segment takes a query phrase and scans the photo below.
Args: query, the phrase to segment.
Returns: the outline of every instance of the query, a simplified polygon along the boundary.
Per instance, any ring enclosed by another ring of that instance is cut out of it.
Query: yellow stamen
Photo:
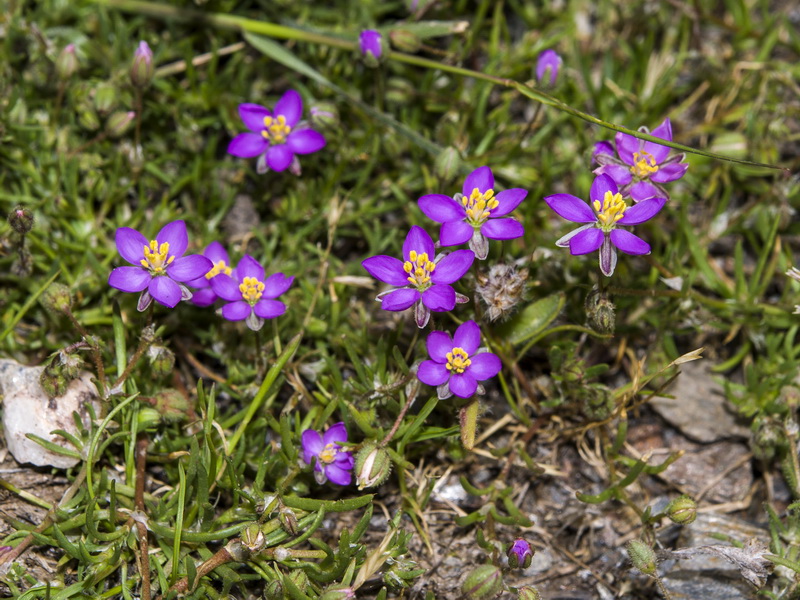
[[[320,461],[326,464],[329,464],[333,462],[336,456],[339,451],[335,443],[328,443],[324,448],[319,454]]]
[[[602,203],[598,200],[594,200],[592,204],[597,214],[597,218],[603,226],[613,225],[623,217],[628,206],[619,193],[614,194],[610,191],[606,191]]]
[[[230,275],[232,271],[231,267],[226,264],[224,260],[220,260],[213,264],[212,269],[207,272],[205,276],[206,279],[209,280],[217,275],[222,272],[227,275]]]
[[[473,225],[480,225],[488,219],[492,211],[499,206],[499,202],[494,196],[494,192],[492,188],[482,193],[478,188],[474,188],[469,196],[462,196],[460,200],[465,209],[467,220]]]
[[[286,124],[286,120],[283,114],[276,117],[268,116],[264,117],[263,121],[265,129],[261,133],[264,138],[269,140],[272,144],[281,144],[285,142],[286,138],[292,130],[290,126]]]
[[[451,352],[446,353],[447,360],[446,367],[447,370],[457,374],[461,374],[472,364],[468,354],[460,347],[454,347]]]
[[[239,289],[242,295],[242,299],[252,304],[253,304],[260,299],[265,288],[265,284],[254,277],[245,277],[239,287]]]
[[[435,269],[435,264],[429,260],[427,253],[418,253],[413,250],[409,252],[409,260],[404,262],[403,267],[404,271],[409,274],[408,282],[419,289],[428,289],[430,282],[430,275]]]
[[[652,174],[658,171],[659,168],[654,157],[649,153],[643,150],[633,154],[634,165],[630,166],[630,172],[635,176],[641,179],[647,178]]]
[[[144,258],[139,262],[142,266],[149,269],[155,274],[159,274],[164,273],[166,267],[174,261],[175,256],[169,256],[169,245],[166,241],[160,244],[155,240],[151,240],[148,246],[143,247]]]

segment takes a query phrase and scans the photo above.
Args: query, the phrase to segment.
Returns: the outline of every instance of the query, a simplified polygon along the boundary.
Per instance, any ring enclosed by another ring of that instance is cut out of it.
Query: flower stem
[[[152,325],[154,305],[152,301],[148,309],[146,323],[137,348],[134,354],[131,358],[123,372],[114,383],[111,389],[118,388],[129,376],[143,354],[152,341],[151,337],[143,333]]]
[[[146,433],[141,433],[137,440],[135,450],[136,470],[135,493],[134,500],[136,509],[143,517],[145,513],[144,495],[146,462],[149,439]],[[136,518],[135,522],[139,544],[139,558],[141,582],[141,600],[151,600],[148,535],[147,528],[142,520]]]

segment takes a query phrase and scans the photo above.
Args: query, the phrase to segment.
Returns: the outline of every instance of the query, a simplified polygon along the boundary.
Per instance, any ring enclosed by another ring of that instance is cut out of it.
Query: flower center
[[[601,205],[601,200],[594,200],[593,205],[599,222],[604,230],[609,230],[623,217],[628,206],[622,198],[621,193],[612,194],[611,191],[606,191]]]
[[[252,304],[256,302],[260,299],[265,288],[265,284],[254,277],[245,277],[239,285],[239,289],[242,295],[242,299]]]
[[[151,240],[148,246],[143,247],[144,258],[139,262],[142,266],[148,269],[155,275],[163,274],[167,266],[174,262],[175,256],[169,256],[169,245],[166,241],[160,244],[155,240]]]
[[[220,260],[213,264],[212,269],[207,272],[205,276],[206,279],[209,280],[217,275],[222,272],[227,275],[230,275],[232,271],[231,267],[226,264],[224,260]]]
[[[460,347],[454,347],[451,352],[446,354],[447,360],[446,369],[452,373],[461,374],[471,365],[471,361],[469,358],[467,353]]]
[[[279,115],[276,117],[268,116],[264,117],[263,121],[265,129],[261,133],[264,138],[275,144],[280,144],[285,143],[287,137],[293,128],[286,124],[286,120],[283,115]]]
[[[633,154],[634,165],[630,167],[630,172],[635,176],[641,179],[647,178],[652,174],[658,171],[659,168],[654,157],[649,153],[643,150]]]
[[[319,458],[323,463],[328,464],[332,463],[339,451],[335,443],[328,443],[319,454]]]
[[[498,200],[494,197],[494,192],[492,188],[482,193],[478,188],[474,188],[469,196],[461,196],[460,203],[464,206],[468,222],[473,225],[480,225],[488,219],[492,210],[496,208],[499,204]]]
[[[409,254],[409,260],[404,262],[403,269],[409,275],[407,279],[410,284],[421,290],[427,289],[430,285],[430,276],[435,268],[435,264],[430,261],[427,253],[418,253],[412,250]]]

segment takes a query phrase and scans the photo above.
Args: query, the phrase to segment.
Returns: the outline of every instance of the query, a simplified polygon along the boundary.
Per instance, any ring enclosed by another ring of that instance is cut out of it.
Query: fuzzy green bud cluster
[[[524,586],[518,589],[517,596],[518,600],[541,600],[542,597],[539,591],[535,588],[531,586]]]
[[[78,377],[82,364],[81,358],[75,354],[61,350],[53,355],[46,364],[40,376],[40,384],[47,395],[51,398],[55,398],[64,395],[71,381]]]
[[[65,285],[60,283],[54,282],[43,292],[39,299],[40,304],[48,311],[54,312],[69,313],[72,303],[72,298],[69,288]]]
[[[355,457],[355,466],[356,480],[359,490],[372,487],[376,487],[385,482],[391,471],[392,465],[390,457],[386,449],[380,446],[374,441],[370,440],[364,444]]]
[[[640,540],[633,540],[626,545],[626,550],[631,561],[634,567],[642,573],[652,577],[657,575],[656,559],[655,554],[650,546]]]
[[[147,353],[148,360],[153,374],[157,377],[163,377],[172,373],[174,367],[175,361],[174,353],[164,346],[156,344],[153,344],[148,348]]]
[[[667,506],[666,511],[668,518],[674,523],[682,525],[688,525],[695,521],[697,514],[697,503],[686,494],[672,500]]]
[[[489,600],[494,598],[503,590],[503,580],[501,571],[493,565],[482,565],[471,572],[467,577],[462,585],[462,594],[468,600]]]
[[[600,292],[596,287],[588,295],[585,302],[585,309],[589,326],[600,334],[613,334],[615,330],[615,306],[605,293]]]

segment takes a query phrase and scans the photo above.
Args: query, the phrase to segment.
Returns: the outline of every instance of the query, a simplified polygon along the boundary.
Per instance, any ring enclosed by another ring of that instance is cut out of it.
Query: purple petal
[[[333,443],[347,442],[348,436],[344,422],[338,422],[330,427],[323,435],[322,440],[323,447]]]
[[[442,364],[447,362],[447,353],[451,352],[454,346],[452,339],[449,333],[442,331],[435,330],[429,334],[426,341],[426,345],[429,355],[433,361]]]
[[[689,163],[674,163],[660,166],[658,171],[650,175],[650,180],[660,183],[670,182],[681,178],[686,172],[689,166]]]
[[[639,202],[659,195],[659,190],[654,185],[647,181],[639,181],[631,186],[630,191],[630,196],[634,201]]]
[[[210,260],[204,256],[200,255],[191,255],[175,259],[172,264],[167,267],[166,271],[169,277],[178,282],[187,282],[204,276],[213,266]]]
[[[286,311],[286,305],[281,301],[270,299],[264,299],[262,298],[254,305],[253,310],[257,316],[266,319],[271,319],[283,315]]]
[[[418,205],[421,211],[429,218],[440,223],[446,223],[450,221],[463,221],[465,214],[465,208],[451,197],[441,194],[430,194],[418,198]]]
[[[280,172],[286,170],[291,165],[294,154],[287,144],[270,145],[266,151],[266,161],[269,168],[276,172]]]
[[[560,238],[554,244],[559,247],[569,247],[569,242],[573,237],[577,235],[581,232],[591,227],[594,227],[594,224],[585,224],[578,228],[573,230]]]
[[[480,329],[475,321],[470,320],[465,322],[458,327],[454,335],[453,346],[462,348],[470,357],[477,350],[480,345],[481,334]]]
[[[551,86],[555,84],[560,66],[562,62],[561,58],[553,49],[549,49],[542,52],[537,59],[536,76],[538,82],[542,83],[548,71],[550,72],[549,82]]]
[[[491,169],[487,166],[483,166],[476,169],[469,174],[465,180],[463,185],[462,192],[468,198],[476,187],[481,194],[494,187],[494,178]]]
[[[282,273],[276,273],[264,280],[265,286],[263,293],[263,297],[270,299],[273,299],[278,297],[287,291],[291,286],[294,280],[294,276],[290,276],[288,277]]]
[[[403,269],[403,262],[396,258],[383,255],[379,255],[368,258],[362,261],[362,265],[368,273],[380,281],[395,286],[402,286],[408,284],[408,275]]]
[[[462,220],[460,221],[450,221],[443,223],[440,232],[440,244],[446,247],[458,245],[465,243],[472,237],[474,231],[472,226]]]
[[[616,250],[608,237],[605,237],[603,243],[600,248],[599,257],[599,264],[601,271],[604,275],[609,277],[613,275],[617,262],[617,255]]]
[[[365,30],[360,33],[359,39],[360,49],[363,56],[369,53],[373,54],[375,58],[380,58],[382,53],[381,36],[380,32],[373,30]]]
[[[285,92],[275,105],[274,112],[275,116],[284,115],[286,123],[290,127],[294,127],[300,119],[302,115],[303,105],[302,98],[298,92],[290,89]]]
[[[524,236],[524,228],[515,218],[491,219],[483,224],[480,230],[483,235],[490,239],[499,240],[509,240],[518,238]]]
[[[245,254],[240,260],[237,266],[237,274],[241,282],[247,277],[254,278],[260,281],[264,280],[265,271],[261,264],[248,254]]]
[[[203,255],[215,264],[222,260],[226,265],[230,265],[229,255],[221,243],[217,241],[214,241],[209,244],[204,251]]]
[[[570,194],[555,194],[543,198],[549,207],[561,217],[573,222],[580,223],[591,223],[597,220],[595,214],[586,202]]]
[[[617,133],[615,136],[615,141],[617,152],[624,163],[632,166],[634,163],[633,154],[640,151],[642,145],[639,139],[630,135],[622,133]]]
[[[202,307],[206,307],[212,305],[217,299],[218,297],[211,287],[207,287],[202,289],[194,291],[191,301],[195,306]]]
[[[517,207],[526,197],[528,193],[527,191],[521,188],[511,188],[513,189],[504,190],[497,194],[496,198],[499,204],[496,208],[491,210],[491,217],[499,217],[507,215],[517,208]]]
[[[117,248],[121,256],[128,262],[135,265],[140,265],[140,261],[144,259],[143,249],[149,245],[149,241],[142,234],[136,230],[128,227],[119,227],[116,232],[115,239]]]
[[[244,103],[239,105],[238,109],[240,117],[247,128],[252,132],[259,134],[260,138],[260,132],[266,129],[264,122],[264,118],[272,115],[269,109],[258,104]]]
[[[649,244],[629,231],[621,229],[615,229],[610,232],[611,242],[620,250],[628,254],[636,255],[650,254],[651,248]]]
[[[334,459],[334,463],[339,467],[343,469],[352,470],[355,463],[355,459],[349,451],[341,450],[335,454]]]
[[[227,153],[240,158],[249,158],[261,155],[268,149],[269,143],[262,135],[254,133],[241,133],[234,138],[228,145]]]
[[[473,264],[475,258],[474,253],[470,250],[465,249],[455,251],[446,256],[436,264],[435,268],[431,275],[431,281],[436,284],[450,284],[455,282],[465,274]],[[427,302],[426,305],[430,306]]]
[[[671,148],[648,141],[644,142],[643,149],[654,157],[657,163],[663,162],[669,154]],[[662,123],[651,132],[651,135],[668,141],[672,141],[673,137],[670,119],[666,118]]]
[[[435,362],[431,360],[426,360],[419,365],[417,374],[418,378],[421,382],[434,387],[438,386],[446,382],[450,376],[450,370],[449,372],[444,364]]]
[[[590,189],[590,202],[598,200],[602,203],[607,192],[609,192],[613,195],[618,194],[618,189],[617,185],[611,177],[607,175],[601,174],[596,177],[593,182]]]
[[[661,210],[666,202],[665,198],[649,198],[632,206],[625,210],[623,217],[616,224],[623,225],[627,226],[640,224],[650,219]]]
[[[618,187],[626,185],[632,180],[632,175],[629,167],[621,165],[611,164],[607,164],[594,170],[593,173],[597,175],[606,175],[612,178]]]
[[[301,439],[301,444],[303,452],[303,459],[307,464],[311,463],[313,457],[318,456],[324,449],[322,438],[317,431],[311,429],[307,429],[302,432]]]
[[[172,256],[181,257],[185,252],[188,246],[188,236],[185,222],[181,220],[177,220],[167,224],[160,230],[155,239],[159,245],[166,242],[169,246],[169,250],[168,254]],[[211,268],[210,263],[206,271]]]
[[[320,133],[313,129],[308,129],[292,131],[286,139],[286,145],[295,153],[303,155],[313,153],[318,151],[325,147],[326,143],[325,137]]]
[[[395,312],[405,310],[412,306],[421,295],[416,289],[408,288],[402,288],[391,292],[381,297],[381,305],[382,309]]]
[[[149,294],[159,303],[170,308],[174,308],[181,300],[181,288],[172,280],[168,277],[164,276],[153,277],[149,284],[148,289]]]
[[[230,302],[222,307],[221,313],[224,318],[231,321],[239,321],[244,320],[249,317],[252,311],[251,305],[243,300],[238,300],[240,301]]]
[[[580,232],[571,238],[569,242],[570,251],[572,255],[580,255],[590,253],[598,249],[601,245],[605,236],[601,230],[597,228],[590,228]]]
[[[592,154],[593,159],[596,161],[597,155],[602,154],[613,156],[615,154],[614,147],[609,141],[599,141],[594,144],[594,148]]]
[[[112,287],[124,292],[139,292],[147,288],[153,276],[145,269],[140,267],[125,267],[114,268],[109,275],[108,284]]]
[[[489,352],[485,352],[470,357],[471,364],[468,369],[469,373],[478,380],[481,381],[494,377],[501,371],[502,364],[498,356]]]
[[[450,285],[442,284],[437,284],[422,293],[422,303],[432,311],[441,312],[453,310],[455,306],[455,291]]]
[[[239,289],[239,285],[231,276],[221,273],[209,280],[212,289],[216,295],[225,300],[230,302],[237,301],[242,299],[242,295]]]
[[[326,477],[333,483],[338,485],[345,486],[349,485],[351,483],[352,477],[350,470],[346,470],[342,468],[335,463],[326,466],[324,469]]]
[[[477,381],[468,370],[461,374],[453,374],[449,381],[449,388],[452,393],[462,398],[468,398],[474,395],[477,389]]]
[[[430,236],[425,230],[418,226],[412,226],[408,233],[403,245],[403,258],[405,261],[409,260],[409,253],[414,250],[419,254],[426,253],[429,260],[433,261],[435,254],[434,244]]]

